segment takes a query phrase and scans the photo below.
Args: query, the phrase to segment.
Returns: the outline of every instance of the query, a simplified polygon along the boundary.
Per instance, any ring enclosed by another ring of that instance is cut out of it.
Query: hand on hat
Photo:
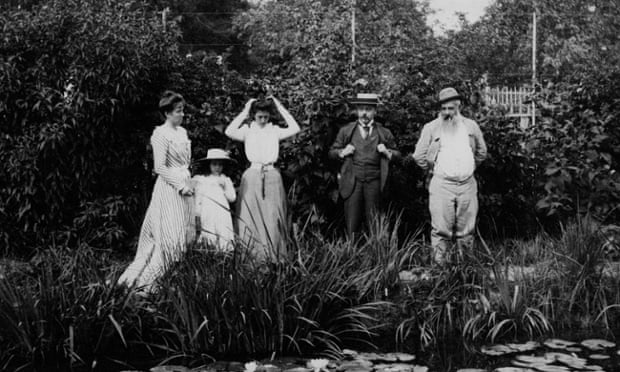
[[[257,99],[256,98],[252,98],[248,100],[245,105],[244,109],[250,110],[252,105]]]
[[[347,146],[343,149],[340,152],[339,156],[342,158],[343,158],[350,155],[354,153],[355,149],[355,147],[351,144],[347,144]]]

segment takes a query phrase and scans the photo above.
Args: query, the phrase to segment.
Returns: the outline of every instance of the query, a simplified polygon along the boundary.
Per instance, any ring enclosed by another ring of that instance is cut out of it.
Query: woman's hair
[[[273,115],[273,103],[272,101],[267,99],[262,99],[264,100],[258,100],[254,102],[253,103],[250,112],[251,117],[252,117],[259,111],[263,111],[268,112],[272,117]]]
[[[161,98],[159,102],[159,110],[161,114],[165,117],[166,114],[174,110],[175,106],[179,103],[185,103],[184,98],[179,94],[173,91],[168,90],[163,93]]]

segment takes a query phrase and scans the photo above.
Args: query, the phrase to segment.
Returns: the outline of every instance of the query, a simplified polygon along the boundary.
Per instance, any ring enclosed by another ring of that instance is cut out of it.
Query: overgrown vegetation
[[[599,248],[601,241],[598,226],[587,218],[567,224],[562,239],[542,236],[534,241],[537,263],[526,273],[510,265],[527,259],[524,251],[506,251],[494,258],[477,251],[447,269],[424,271],[427,276],[412,282],[399,279],[401,270],[418,270],[425,258],[422,252],[428,249],[415,236],[404,240],[397,239],[398,218],[378,218],[372,232],[363,243],[357,245],[345,240],[327,241],[317,231],[303,230],[290,241],[291,255],[284,263],[257,266],[240,245],[231,256],[195,247],[160,280],[157,292],[147,297],[113,286],[124,264],[113,259],[109,251],[97,251],[85,246],[78,251],[57,247],[41,252],[24,269],[7,271],[0,281],[0,345],[3,351],[0,363],[5,369],[12,367],[75,369],[152,366],[154,360],[199,365],[223,357],[237,356],[261,358],[272,355],[319,354],[337,357],[343,347],[370,348],[380,335],[417,350],[426,350],[459,340],[468,346],[490,342],[526,340],[571,331],[615,333],[620,325],[620,289],[617,278],[603,273],[605,268]]]
[[[375,333],[425,349],[455,338],[471,343],[528,338],[578,329],[611,332],[620,328],[620,287],[605,265],[600,236],[601,224],[619,223],[620,213],[618,75],[615,9],[603,0],[571,29],[567,10],[581,9],[583,0],[563,2],[538,1],[545,33],[543,78],[534,98],[539,108],[538,126],[524,129],[481,99],[485,84],[479,75],[491,71],[491,82],[519,83],[528,57],[527,20],[531,11],[529,3],[497,1],[483,21],[442,37],[434,36],[425,22],[428,7],[417,1],[357,1],[358,39],[355,64],[350,61],[350,1],[270,1],[236,15],[227,36],[243,43],[234,53],[247,53],[248,65],[237,71],[226,50],[210,50],[187,57],[179,53],[180,30],[172,19],[165,29],[151,4],[121,1],[30,1],[21,9],[12,7],[0,15],[0,115],[0,254],[28,257],[28,266],[0,271],[1,370],[16,366],[84,369],[186,358],[197,365],[219,355],[322,352],[334,356],[345,345],[373,340]],[[156,111],[158,93],[173,88],[187,97],[188,105],[184,124],[191,136],[194,159],[205,155],[207,147],[227,147],[239,162],[230,171],[234,179],[245,167],[242,148],[230,143],[220,132],[247,99],[271,91],[281,99],[302,125],[303,132],[282,145],[279,164],[289,193],[293,227],[288,263],[256,268],[239,247],[232,258],[194,250],[164,278],[158,294],[145,299],[112,286],[133,244],[151,193],[152,175],[148,138],[160,119]],[[333,164],[325,155],[339,127],[353,118],[345,99],[358,91],[378,91],[384,98],[378,116],[395,134],[403,154],[411,153],[422,125],[436,116],[435,92],[445,85],[455,85],[466,97],[466,114],[479,122],[489,145],[489,158],[479,170],[481,238],[499,243],[483,247],[446,270],[430,269],[430,277],[407,285],[398,278],[400,270],[427,267],[429,247],[422,243],[428,217],[424,174],[408,159],[393,166],[386,201],[397,213],[378,219],[366,241],[358,245],[339,239],[341,217]],[[515,271],[512,264],[530,265],[529,271]],[[234,8],[247,9],[237,1]]]

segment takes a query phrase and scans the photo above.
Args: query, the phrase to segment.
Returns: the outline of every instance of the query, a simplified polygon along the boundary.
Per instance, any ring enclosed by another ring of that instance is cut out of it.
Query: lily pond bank
[[[244,247],[237,247],[232,255],[222,255],[195,246],[159,280],[157,292],[146,296],[114,285],[128,261],[115,252],[80,245],[79,249],[52,246],[26,261],[1,260],[0,273],[0,370],[43,371],[90,371],[147,370],[160,365],[178,365],[197,370],[242,372],[247,362],[258,360],[257,371],[282,372],[294,368],[308,368],[308,360],[299,356],[328,359],[330,372],[417,371],[455,371],[461,368],[480,368],[488,370],[510,366],[544,372],[571,370],[592,370],[598,366],[607,372],[618,368],[617,347],[606,346],[596,352],[580,342],[588,338],[605,339],[613,343],[620,334],[620,285],[618,263],[610,263],[604,253],[597,227],[580,220],[565,227],[561,237],[542,235],[532,240],[489,247],[482,245],[458,262],[439,268],[428,265],[429,247],[418,236],[399,240],[395,225],[384,224],[360,244],[344,240],[329,241],[319,234],[305,233],[290,241],[292,256],[285,262],[258,266]],[[559,349],[544,343],[549,337],[563,337],[578,343],[579,350]],[[531,340],[541,342],[526,352],[513,345]],[[392,359],[394,350],[416,356],[413,360]],[[504,345],[490,350],[495,356],[484,352],[483,346]],[[343,355],[343,349],[360,351]],[[551,353],[563,352],[571,358]]]
[[[470,351],[476,360],[471,360],[465,365],[451,365],[451,361],[447,361],[431,363],[422,356],[418,358],[413,354],[398,352],[387,353],[361,352],[348,349],[342,350],[341,358],[336,360],[327,359],[281,358],[247,362],[229,361],[219,361],[192,368],[181,365],[162,365],[150,368],[149,372],[362,372],[431,372],[435,371],[458,372],[566,372],[577,371],[600,372],[620,371],[620,351],[613,342],[601,339],[589,339],[577,342],[560,339],[546,339],[542,343],[535,341],[489,345]],[[126,372],[137,372],[137,370],[122,370]]]

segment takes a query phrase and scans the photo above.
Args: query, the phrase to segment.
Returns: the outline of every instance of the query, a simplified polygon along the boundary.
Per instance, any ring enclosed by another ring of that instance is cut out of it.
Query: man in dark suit
[[[389,169],[389,162],[400,156],[399,152],[395,150],[395,144],[394,137],[390,131],[374,120],[379,99],[377,94],[361,93],[349,102],[356,106],[358,120],[347,125],[340,129],[336,139],[329,152],[330,157],[339,159],[343,161],[339,177],[339,192],[344,201],[345,216],[347,232],[350,237],[361,231],[361,227],[364,215],[368,225],[372,220],[374,213],[379,209],[381,194],[385,186]]]

